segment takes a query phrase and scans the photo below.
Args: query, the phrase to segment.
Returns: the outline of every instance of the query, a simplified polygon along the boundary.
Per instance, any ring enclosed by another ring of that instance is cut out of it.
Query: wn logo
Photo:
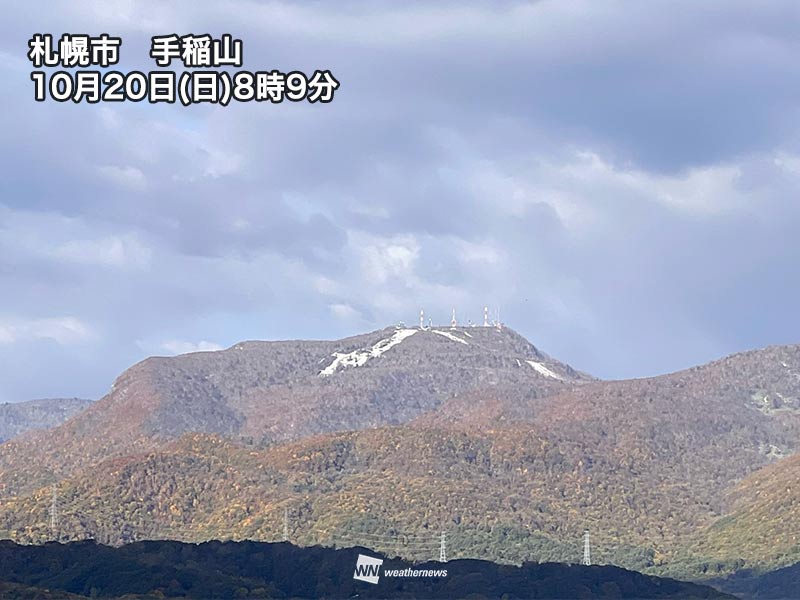
[[[384,559],[375,558],[360,554],[359,553],[353,579],[375,584],[379,584],[380,569]]]

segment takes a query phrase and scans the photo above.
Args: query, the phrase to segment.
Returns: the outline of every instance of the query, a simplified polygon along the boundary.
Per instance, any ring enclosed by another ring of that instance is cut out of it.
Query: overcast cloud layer
[[[446,3],[112,2],[48,2],[46,10],[24,3],[6,3],[0,28],[0,402],[59,395],[100,397],[120,371],[146,356],[227,347],[242,339],[331,338],[415,320],[421,306],[437,322],[447,322],[453,305],[462,319],[482,320],[482,306],[500,307],[502,319],[548,353],[603,378],[642,376],[674,370],[736,351],[772,344],[799,342],[800,176],[800,4],[787,2],[623,2]],[[122,35],[122,68],[152,70],[148,37],[167,33],[231,33],[244,41],[245,69],[330,69],[342,84],[332,104],[247,104],[224,108],[123,104],[93,106],[34,102],[26,40],[36,32]]]

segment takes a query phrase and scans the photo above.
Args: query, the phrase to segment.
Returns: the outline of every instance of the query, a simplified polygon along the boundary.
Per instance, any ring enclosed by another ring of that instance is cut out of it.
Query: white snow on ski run
[[[432,330],[433,333],[443,336],[451,340],[467,345],[469,345],[468,342],[458,337],[451,333],[446,331],[436,330]]]
[[[526,360],[526,362],[538,372],[543,375],[549,377],[559,380],[565,379],[551,370],[544,365],[538,362],[531,360]]]
[[[370,349],[364,350],[358,350],[348,353],[339,353],[337,352],[333,354],[334,360],[329,366],[321,370],[319,375],[324,377],[332,375],[341,368],[354,367],[358,367],[364,365],[369,359],[379,357],[393,347],[399,344],[404,340],[417,332],[415,329],[398,329],[390,338],[382,340],[373,345]]]

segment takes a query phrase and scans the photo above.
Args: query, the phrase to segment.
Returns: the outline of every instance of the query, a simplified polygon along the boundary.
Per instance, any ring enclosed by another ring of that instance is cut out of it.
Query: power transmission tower
[[[440,538],[440,545],[439,562],[447,562],[446,553],[446,533],[442,530]]]
[[[590,540],[590,534],[587,529],[584,534],[584,547],[582,564],[586,566],[591,566]]]
[[[288,507],[286,507],[284,511],[283,534],[283,541],[289,541],[289,516]]]
[[[58,505],[57,486],[54,484],[51,489],[52,495],[51,500],[50,511],[50,527],[52,538],[57,541],[58,536],[57,532],[58,520],[58,512],[57,514]]]

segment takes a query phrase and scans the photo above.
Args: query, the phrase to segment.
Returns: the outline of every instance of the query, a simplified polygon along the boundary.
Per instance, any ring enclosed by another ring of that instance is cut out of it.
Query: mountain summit
[[[239,343],[225,350],[146,359],[121,374],[106,396],[62,426],[47,432],[22,438],[0,450],[0,469],[9,458],[21,455],[37,457],[33,463],[41,468],[41,475],[91,463],[100,459],[143,451],[189,432],[245,437],[262,442],[288,441],[320,433],[355,430],[407,423],[459,395],[501,388],[526,396],[544,396],[592,381],[591,377],[545,354],[511,329],[490,327],[456,327],[416,328],[392,327],[336,341],[251,341]],[[8,494],[18,487],[7,480],[8,467],[0,472],[0,484]],[[33,477],[29,483],[44,481]]]
[[[480,328],[449,328],[415,329],[397,327],[335,341],[242,342],[224,351],[196,353],[170,358],[150,358],[119,377],[107,401],[110,406],[119,398],[140,398],[151,410],[142,412],[141,431],[161,437],[173,438],[187,432],[200,432],[243,435],[271,440],[287,440],[323,432],[359,429],[407,422],[459,393],[497,385],[522,387],[545,394],[591,378],[548,356],[510,329]]]

